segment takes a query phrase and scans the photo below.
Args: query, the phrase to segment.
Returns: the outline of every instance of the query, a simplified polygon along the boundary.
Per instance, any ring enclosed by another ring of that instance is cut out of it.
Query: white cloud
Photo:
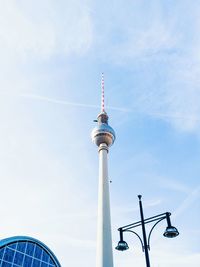
[[[100,46],[105,45],[105,50],[100,54],[104,59],[129,70],[133,77],[133,87],[123,89],[131,92],[129,97],[133,97],[132,106],[138,111],[153,117],[161,119],[169,123],[176,129],[180,131],[193,132],[200,132],[200,122],[199,118],[200,108],[200,89],[199,85],[200,69],[199,59],[200,55],[199,21],[199,7],[196,2],[192,4],[186,1],[178,2],[173,6],[173,11],[170,5],[161,1],[153,1],[149,3],[142,1],[139,3],[133,3],[127,6],[120,1],[106,13],[108,20],[112,16],[112,23],[110,22],[106,28],[104,34],[100,33],[102,38],[99,40]]]
[[[129,60],[139,61],[143,61],[150,60],[158,55],[162,57],[162,54],[168,54],[174,47],[177,41],[176,38],[178,37],[174,37],[166,27],[159,22],[159,23],[153,25],[149,25],[146,29],[141,29],[141,31],[135,32],[130,33],[129,40],[115,47],[114,48],[113,58],[117,63],[125,65],[131,61]]]
[[[179,236],[175,239],[168,239],[164,238],[157,239],[153,242],[151,242],[151,249],[149,252],[151,266],[162,267],[166,267],[168,266],[173,267],[182,266],[186,267],[190,266],[194,267],[198,267],[200,259],[200,254],[185,249]],[[115,251],[115,256],[116,260],[115,262],[115,266],[133,266],[134,264],[139,267],[145,266],[145,255],[142,251],[139,241],[133,235],[129,240],[129,236],[126,236],[126,240],[131,248],[128,251],[122,252]]]
[[[155,250],[152,261],[152,265],[157,266],[167,267],[168,266],[173,267],[182,266],[186,267],[190,266],[194,267],[198,267],[200,259],[200,254],[196,253],[188,252],[179,251],[179,250],[175,248],[173,244],[168,244],[168,248],[164,248],[164,246],[160,249],[157,247],[154,248]],[[162,243],[164,243],[164,240],[162,240]],[[167,254],[166,252],[165,250],[167,250]],[[169,256],[170,254],[170,258]]]
[[[187,185],[181,182],[180,183],[180,179],[174,179],[167,177],[168,178],[164,177],[159,176],[159,177],[156,178],[158,185],[159,185],[164,188],[167,189],[173,190],[178,192],[187,193],[185,194],[191,193],[191,188]]]
[[[42,2],[38,1],[13,1],[15,0],[5,1],[1,0],[0,3],[0,53],[4,56],[6,50],[10,59],[17,58],[17,59],[26,58],[28,54],[31,58],[38,57],[47,58],[53,55],[63,55],[67,56],[73,53],[81,54],[87,51],[92,42],[92,27],[88,5],[88,1],[69,1],[65,2],[43,1]]]

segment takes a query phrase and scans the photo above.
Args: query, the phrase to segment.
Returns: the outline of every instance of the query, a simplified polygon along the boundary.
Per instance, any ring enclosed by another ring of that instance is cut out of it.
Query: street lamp
[[[139,195],[138,194],[140,211],[141,221],[136,222],[119,228],[118,230],[120,234],[120,240],[117,245],[116,249],[120,251],[124,251],[128,249],[129,248],[127,243],[123,239],[123,232],[130,232],[136,235],[139,239],[141,243],[143,252],[145,253],[146,265],[148,267],[150,267],[149,253],[148,250],[150,250],[150,238],[153,230],[158,223],[165,219],[167,220],[167,226],[165,231],[163,235],[168,238],[172,238],[178,236],[179,234],[178,230],[173,226],[171,225],[171,221],[170,219],[171,213],[168,212],[144,219],[142,203],[141,199],[142,197],[143,196]],[[147,236],[146,233],[145,224],[149,223],[153,223],[151,222],[155,222],[149,233],[148,238],[147,240]],[[139,226],[142,226],[142,229],[143,239],[134,231],[131,230]]]

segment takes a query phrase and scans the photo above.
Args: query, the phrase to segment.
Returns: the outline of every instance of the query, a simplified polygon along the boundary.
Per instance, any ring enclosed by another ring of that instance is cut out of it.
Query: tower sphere
[[[115,139],[115,133],[113,129],[109,126],[107,122],[108,118],[107,114],[104,112],[105,113],[101,113],[98,117],[98,125],[93,129],[91,134],[92,140],[97,146],[98,146],[103,143],[105,143],[109,146],[110,146],[114,143]]]

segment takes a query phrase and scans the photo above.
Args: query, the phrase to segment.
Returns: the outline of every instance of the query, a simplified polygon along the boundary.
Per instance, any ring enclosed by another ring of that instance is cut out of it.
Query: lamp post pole
[[[145,225],[143,211],[142,202],[141,200],[142,196],[140,195],[138,195],[139,201],[140,212],[141,220],[142,232],[143,236],[144,248],[146,263],[146,266],[149,267],[150,267],[149,253],[148,251],[149,247],[147,243],[147,239]]]
[[[120,234],[120,240],[117,245],[116,249],[120,251],[124,251],[128,249],[129,248],[127,243],[123,238],[123,233],[126,232],[130,232],[136,235],[139,239],[142,246],[142,249],[145,254],[146,266],[146,267],[150,267],[149,251],[150,249],[150,239],[152,232],[156,225],[165,219],[166,219],[167,223],[167,226],[165,231],[163,235],[166,237],[171,238],[178,236],[179,234],[178,230],[173,226],[172,226],[170,218],[171,214],[172,213],[168,212],[156,215],[155,216],[144,219],[143,208],[141,198],[143,197],[140,195],[138,195],[139,200],[139,204],[141,220],[119,228],[118,230]],[[154,222],[154,224],[150,230],[147,237],[145,226],[145,224],[151,223]],[[134,228],[138,227],[141,226],[142,228],[142,239],[138,233],[132,230]]]

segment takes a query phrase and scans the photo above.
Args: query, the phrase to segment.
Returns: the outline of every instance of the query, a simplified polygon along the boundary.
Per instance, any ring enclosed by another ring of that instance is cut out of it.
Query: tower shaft
[[[101,113],[97,117],[97,126],[93,129],[91,134],[92,140],[98,147],[99,155],[99,182],[98,205],[98,214],[97,237],[97,258],[96,267],[113,267],[112,239],[111,230],[110,205],[109,189],[108,172],[108,162],[107,157],[110,146],[114,144],[115,138],[115,133],[111,126],[108,123],[108,116],[105,110],[104,103],[104,79],[102,74],[102,92]]]
[[[113,263],[112,242],[111,229],[110,206],[109,188],[108,173],[108,160],[107,162],[108,147],[106,143],[103,143],[99,145],[99,182],[98,205],[98,214],[97,237],[97,260],[96,267],[113,267]]]

